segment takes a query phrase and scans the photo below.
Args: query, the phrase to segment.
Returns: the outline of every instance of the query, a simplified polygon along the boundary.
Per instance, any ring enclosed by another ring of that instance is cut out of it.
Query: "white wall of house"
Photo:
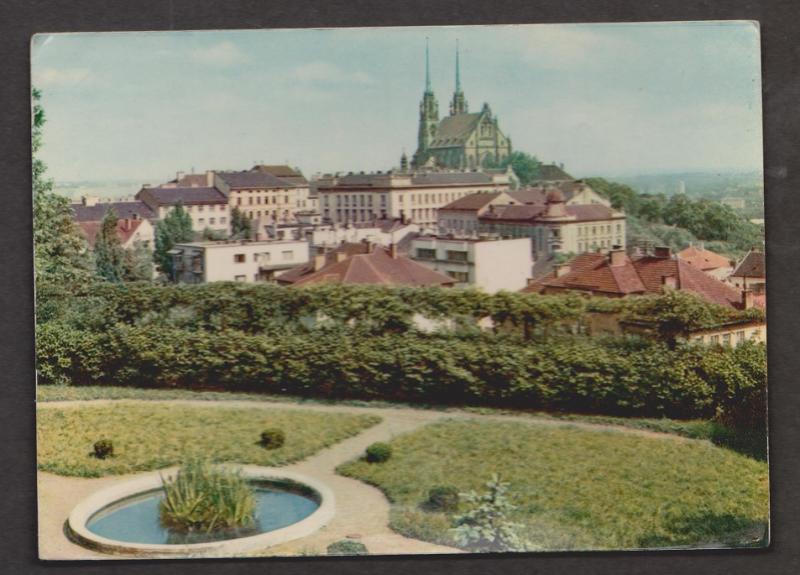
[[[137,243],[141,243],[147,248],[152,251],[154,247],[155,234],[154,227],[148,219],[141,219],[136,230],[126,242],[122,244],[122,248],[131,249],[136,247]],[[124,223],[121,225],[133,225],[136,221],[128,219],[126,220],[119,220]]]
[[[278,241],[251,242],[247,241],[201,242],[175,245],[173,249],[182,250],[183,270],[179,273],[178,280],[187,283],[198,283],[220,281],[239,281],[248,283],[267,281],[291,268],[309,262],[309,242],[296,240]]]
[[[200,205],[190,204],[183,207],[190,216],[192,221],[192,229],[196,232],[202,232],[207,228],[213,231],[221,232],[227,235],[230,233],[230,217],[228,205],[220,204]],[[158,219],[164,219],[174,208],[174,206],[159,206],[158,211]]]
[[[511,239],[506,240],[456,239],[428,236],[414,239],[411,244],[411,257],[427,267],[455,278],[458,282],[458,286],[475,286],[489,293],[494,293],[501,290],[517,291],[527,286],[527,281],[531,276],[533,261],[531,253],[531,242],[529,238]]]

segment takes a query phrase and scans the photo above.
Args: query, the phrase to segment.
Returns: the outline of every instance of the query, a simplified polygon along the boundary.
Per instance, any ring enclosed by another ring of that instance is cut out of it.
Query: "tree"
[[[538,178],[540,163],[536,157],[521,151],[515,151],[498,163],[497,162],[496,167],[505,168],[510,165],[519,180],[520,184],[524,186],[529,184]]]
[[[158,267],[167,277],[172,278],[173,272],[173,263],[172,256],[168,253],[175,244],[192,241],[194,235],[191,217],[183,207],[182,202],[179,201],[175,207],[171,210],[165,218],[157,223],[155,233],[155,247],[154,260]]]
[[[252,231],[252,221],[238,209],[235,205],[231,211],[231,236],[236,239],[245,239],[250,238]]]
[[[125,251],[118,236],[117,229],[118,219],[112,207],[107,211],[101,223],[101,228],[96,238],[94,247],[95,269],[98,276],[107,281],[114,282],[123,282]]]
[[[45,290],[51,285],[62,291],[72,286],[86,284],[92,277],[90,257],[85,239],[74,221],[71,207],[68,199],[53,192],[53,182],[45,177],[46,165],[36,155],[42,145],[42,131],[45,121],[45,114],[41,102],[41,92],[33,88],[32,155],[34,264],[37,291]]]
[[[144,243],[137,241],[132,248],[126,249],[123,262],[123,281],[151,281],[153,278],[153,256],[150,250],[146,247]]]

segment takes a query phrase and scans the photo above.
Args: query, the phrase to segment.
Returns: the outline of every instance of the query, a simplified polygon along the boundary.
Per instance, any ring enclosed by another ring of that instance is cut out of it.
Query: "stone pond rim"
[[[276,530],[238,538],[187,544],[155,544],[135,543],[106,538],[91,531],[87,526],[91,519],[100,511],[123,500],[157,490],[162,486],[162,477],[178,468],[173,468],[148,473],[110,486],[100,490],[81,501],[72,510],[66,523],[66,531],[70,539],[87,548],[112,555],[123,555],[135,558],[182,557],[228,557],[245,554],[304,537],[316,532],[334,518],[335,504],[333,493],[326,485],[311,477],[281,469],[249,465],[226,464],[223,466],[240,470],[243,476],[250,481],[296,486],[313,491],[319,501],[319,507],[304,519]]]

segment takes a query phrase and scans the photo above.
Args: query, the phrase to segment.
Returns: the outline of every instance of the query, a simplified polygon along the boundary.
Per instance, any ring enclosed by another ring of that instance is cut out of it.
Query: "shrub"
[[[366,547],[363,543],[356,541],[347,539],[343,539],[330,544],[327,548],[327,555],[367,555],[369,553]]]
[[[95,442],[93,447],[94,451],[94,456],[99,459],[105,459],[109,457],[113,456],[114,452],[113,445],[112,441],[107,439],[102,439]]]
[[[457,544],[472,551],[480,552],[525,551],[525,544],[519,535],[520,525],[511,522],[508,517],[516,508],[507,497],[508,483],[501,482],[499,475],[495,474],[485,485],[487,489],[482,493],[471,491],[464,494],[465,503],[471,506],[469,511],[454,518],[454,537]]]
[[[446,485],[444,486],[436,486],[430,489],[428,494],[427,507],[432,510],[438,511],[449,512],[456,511],[459,504],[459,491],[453,486]]]
[[[216,529],[242,528],[251,526],[255,521],[256,500],[254,490],[241,475],[238,471],[214,467],[202,459],[192,459],[183,465],[174,477],[162,478],[164,497],[159,506],[159,515],[162,525],[178,532],[210,532]]]
[[[260,445],[266,449],[276,449],[282,447],[285,442],[285,433],[280,428],[270,428],[262,431],[260,438]]]
[[[366,460],[370,463],[381,463],[386,461],[392,456],[392,450],[390,445],[382,442],[376,442],[367,447],[366,452]]]

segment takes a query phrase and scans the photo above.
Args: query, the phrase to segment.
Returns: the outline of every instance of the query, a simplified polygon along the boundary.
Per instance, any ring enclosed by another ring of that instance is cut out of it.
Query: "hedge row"
[[[512,338],[477,336],[466,338],[439,335],[393,334],[364,338],[343,330],[272,338],[230,330],[215,333],[158,326],[117,325],[104,332],[90,332],[51,322],[41,327],[37,336],[38,369],[41,383],[100,384],[147,387],[217,388],[337,399],[354,398],[435,404],[472,404],[624,415],[705,418],[752,402],[751,414],[761,414],[766,376],[765,350],[762,344],[746,344],[734,349],[681,346],[675,350],[656,342],[632,342],[575,337],[552,338],[534,345]]]

